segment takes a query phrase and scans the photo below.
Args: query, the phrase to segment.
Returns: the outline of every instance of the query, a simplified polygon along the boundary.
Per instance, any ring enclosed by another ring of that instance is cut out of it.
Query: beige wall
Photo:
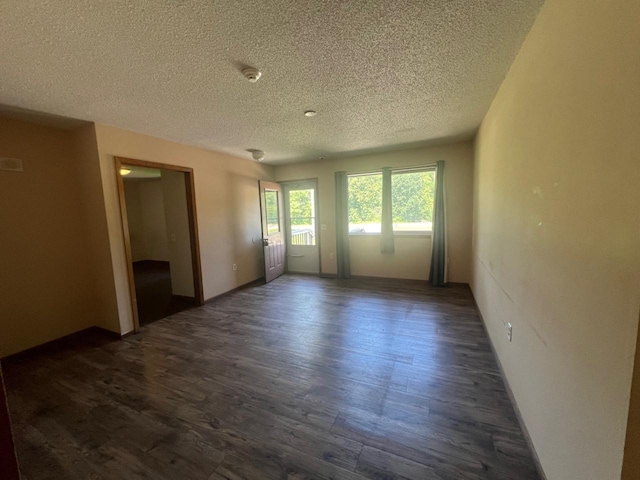
[[[449,281],[467,283],[470,278],[470,259],[473,177],[473,144],[466,142],[437,146],[298,164],[277,166],[275,172],[277,181],[282,181],[318,178],[319,212],[319,223],[327,225],[327,230],[320,230],[321,248],[321,266],[323,274],[337,274],[335,255],[336,243],[335,216],[335,171],[355,172],[378,169],[385,166],[396,167],[434,164],[437,160],[445,160],[449,259]],[[396,236],[395,254],[391,255],[380,255],[379,236],[351,236],[350,241],[352,275],[377,276],[395,278],[427,279],[430,262],[431,237],[416,237],[412,238]]]
[[[0,357],[8,355],[83,329],[96,324],[92,312],[92,304],[95,299],[95,292],[89,265],[88,240],[84,226],[81,192],[77,175],[80,164],[71,132],[0,118],[0,156],[18,158],[24,160],[24,172],[0,172]]]
[[[188,297],[195,297],[195,291],[193,279],[192,256],[191,251],[187,197],[184,173],[170,170],[161,170],[162,177],[161,181],[164,204],[166,231],[168,244],[172,290],[172,294]]]
[[[140,182],[124,180],[124,188],[126,203],[127,218],[132,258],[133,262],[147,260],[146,246],[142,211],[140,197]]]
[[[98,154],[96,133],[94,123],[76,129],[71,132],[75,153],[78,160],[75,171],[76,184],[80,190],[81,201],[79,206],[84,220],[83,231],[86,236],[86,250],[89,256],[91,276],[91,284],[95,291],[95,295],[92,312],[93,324],[118,333],[120,332],[115,287],[112,274],[112,260],[110,251],[106,212],[103,197],[102,180]]]
[[[130,332],[133,327],[127,282],[126,263],[113,157],[118,156],[184,166],[194,168],[196,201],[205,298],[210,298],[261,277],[263,273],[258,187],[256,182],[260,179],[272,179],[272,168],[256,162],[135,133],[104,125],[96,124],[96,131],[102,178],[113,274],[111,278],[116,288],[119,328],[122,333]],[[231,268],[235,262],[238,267],[236,272]]]
[[[139,179],[125,180],[124,184],[125,188],[127,215],[132,256],[134,262],[146,260],[165,261],[170,261],[162,180],[158,179]]]
[[[476,143],[472,289],[547,476],[551,480],[603,480],[620,478],[640,300],[640,135],[640,61],[639,2],[608,2],[592,0],[547,0],[483,122]],[[503,326],[507,322],[513,323],[513,343],[507,341]]]

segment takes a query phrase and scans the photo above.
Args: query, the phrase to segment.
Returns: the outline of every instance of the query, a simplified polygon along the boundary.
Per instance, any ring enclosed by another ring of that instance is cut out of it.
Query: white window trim
[[[397,174],[436,171],[436,165],[431,165],[427,166],[403,167],[392,168],[391,171],[392,175]],[[401,237],[432,237],[433,231],[394,231],[393,232],[394,237],[398,236]],[[375,170],[366,172],[358,173],[356,172],[347,174],[347,177],[353,177],[375,175],[382,175],[382,170]],[[352,236],[356,237],[361,236],[380,236],[382,233],[374,232],[349,232],[347,236]]]

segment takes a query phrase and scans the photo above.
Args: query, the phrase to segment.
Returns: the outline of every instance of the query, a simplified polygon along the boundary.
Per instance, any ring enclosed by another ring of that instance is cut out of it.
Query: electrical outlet
[[[507,337],[510,342],[512,341],[512,325],[511,323],[507,323],[506,326],[507,333]]]
[[[330,255],[330,259],[334,259],[334,252],[331,252]]]
[[[237,271],[237,264],[233,264],[232,268],[233,268],[234,271]]]

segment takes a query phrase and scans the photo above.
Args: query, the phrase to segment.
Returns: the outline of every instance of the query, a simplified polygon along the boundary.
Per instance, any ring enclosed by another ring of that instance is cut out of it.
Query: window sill
[[[432,232],[394,232],[394,237],[432,237]],[[354,233],[349,233],[349,237],[356,237],[377,236],[381,236],[381,234],[376,232],[375,233],[359,232]]]

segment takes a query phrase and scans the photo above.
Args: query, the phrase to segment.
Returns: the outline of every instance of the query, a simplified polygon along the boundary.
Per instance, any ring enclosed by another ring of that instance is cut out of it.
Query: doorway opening
[[[116,157],[116,167],[131,297],[135,331],[141,326],[203,303],[203,293],[196,220],[193,171],[188,168]]]
[[[317,180],[305,180],[283,183],[285,216],[287,263],[287,271],[293,273],[320,274],[320,241],[318,219],[317,213],[318,209]]]

